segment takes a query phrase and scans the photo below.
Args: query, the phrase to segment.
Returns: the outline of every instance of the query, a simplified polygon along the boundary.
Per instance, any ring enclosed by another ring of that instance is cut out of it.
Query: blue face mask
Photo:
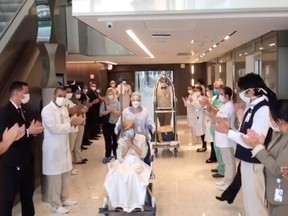
[[[219,89],[213,89],[213,94],[215,95],[219,95]]]
[[[108,100],[112,100],[113,99],[113,95],[108,95],[107,98]]]
[[[135,133],[133,129],[128,129],[130,130],[125,131],[125,136],[130,137],[134,137]]]

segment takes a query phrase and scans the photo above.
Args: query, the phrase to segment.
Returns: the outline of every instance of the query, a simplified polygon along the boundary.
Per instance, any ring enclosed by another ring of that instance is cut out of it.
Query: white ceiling
[[[181,14],[160,15],[118,16],[78,16],[77,18],[103,34],[135,54],[134,56],[101,56],[87,57],[79,55],[68,55],[66,60],[88,60],[103,61],[105,60],[115,62],[118,64],[159,64],[182,63],[192,63],[198,58],[197,62],[205,62],[219,57],[226,52],[267,33],[271,31],[288,29],[288,10],[277,10],[279,11],[237,12],[229,12]],[[155,57],[154,59],[149,58],[147,54],[131,39],[125,31],[131,28],[133,31]],[[238,31],[229,39],[221,43],[214,49],[202,58],[199,56],[204,53],[211,47],[222,40],[225,36],[230,34],[235,31]],[[171,38],[153,38],[151,34],[170,34]],[[191,56],[177,56],[177,53],[191,53]],[[107,27],[108,22],[113,24],[112,28]],[[191,40],[196,41],[191,45]]]

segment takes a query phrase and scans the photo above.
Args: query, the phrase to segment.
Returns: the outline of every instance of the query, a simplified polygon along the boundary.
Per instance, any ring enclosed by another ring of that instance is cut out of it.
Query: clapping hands
[[[29,134],[34,135],[36,135],[43,132],[44,128],[42,126],[41,122],[37,120],[35,120],[33,119],[28,129]]]
[[[241,136],[242,140],[248,145],[254,148],[255,147],[258,145],[264,145],[265,137],[265,136],[259,134],[255,131],[252,129],[248,129],[247,132],[246,136],[242,135]]]
[[[230,123],[229,118],[219,118],[219,116],[216,120],[217,124],[215,127],[215,130],[220,133],[223,133],[228,134],[228,133],[230,129]]]
[[[15,141],[19,140],[19,139],[25,135],[25,127],[23,124],[22,127],[19,127],[19,126],[17,123],[13,125],[9,130],[7,127],[3,133],[3,139],[2,137],[3,142],[11,144],[12,143]]]

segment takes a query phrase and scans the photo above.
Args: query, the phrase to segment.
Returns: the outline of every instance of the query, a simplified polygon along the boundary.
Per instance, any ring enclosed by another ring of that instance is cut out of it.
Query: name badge
[[[249,121],[251,117],[251,113],[248,113],[245,119],[245,122],[249,122]]]
[[[283,190],[278,188],[275,189],[274,200],[276,202],[282,202],[283,198]]]

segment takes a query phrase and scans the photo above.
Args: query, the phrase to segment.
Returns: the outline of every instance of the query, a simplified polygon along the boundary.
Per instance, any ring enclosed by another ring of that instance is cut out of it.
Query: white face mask
[[[65,103],[65,98],[61,97],[56,97],[55,103],[60,107],[62,107]]]
[[[112,83],[114,84],[111,84],[111,87],[114,88],[116,87],[116,84]]]
[[[188,90],[188,94],[192,94],[193,92],[193,90]]]
[[[138,101],[132,101],[132,105],[134,108],[138,108],[140,106],[140,102]]]
[[[87,94],[88,90],[89,89],[83,89],[83,93],[86,94]]]
[[[201,92],[194,92],[193,94],[197,97],[201,95]]]
[[[22,100],[21,98],[21,103],[24,104],[28,103],[30,99],[30,94],[28,93],[26,94],[24,94],[24,98]]]
[[[250,102],[250,98],[246,97],[245,95],[245,91],[243,91],[239,93],[239,98],[240,96],[241,100],[247,104],[251,103]]]
[[[91,87],[91,90],[95,92],[96,91],[96,87]]]
[[[66,93],[66,99],[71,99],[73,95],[72,93]]]
[[[76,96],[76,99],[80,99],[81,98],[81,94],[76,94],[75,98]]]
[[[127,81],[123,80],[125,81],[122,81],[123,84],[127,84]]]
[[[100,89],[97,89],[96,92],[99,93],[100,93]]]
[[[280,132],[280,130],[278,126],[276,128],[274,125],[270,120],[270,126],[274,132]]]
[[[219,100],[222,104],[223,103],[225,102],[225,98],[224,95],[219,95]]]

